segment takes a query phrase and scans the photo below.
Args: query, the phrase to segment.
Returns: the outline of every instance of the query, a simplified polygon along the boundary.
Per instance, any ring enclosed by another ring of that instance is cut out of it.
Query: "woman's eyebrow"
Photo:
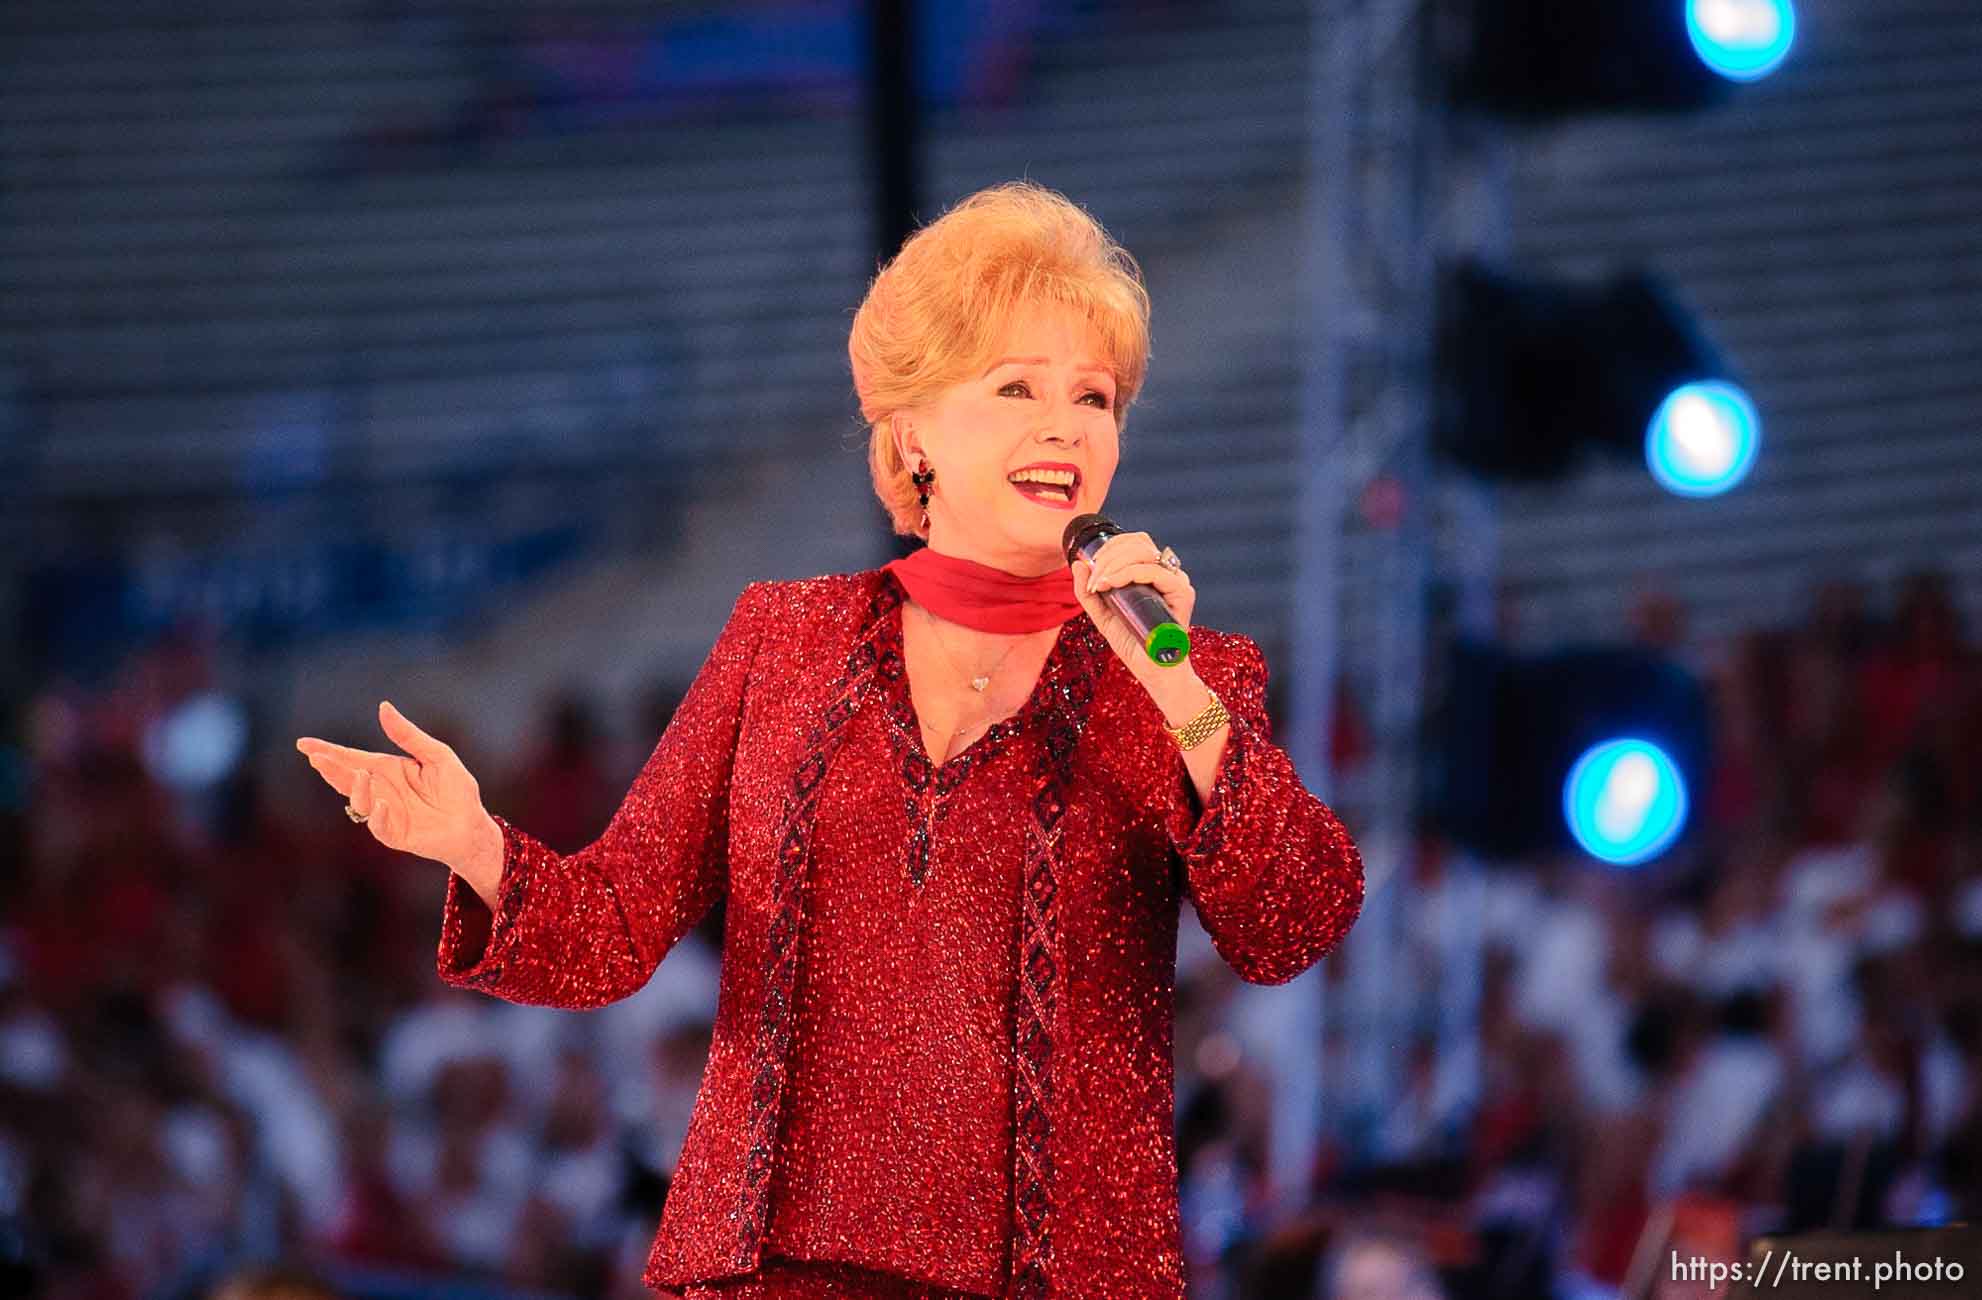
[[[1009,364],[1022,364],[1045,365],[1050,363],[1050,358],[1042,357],[1022,357],[1015,356],[1002,358],[992,364],[984,374],[987,376],[1001,366]],[[1101,374],[1112,378],[1112,372],[1106,367],[1092,362],[1075,368],[1077,372],[1092,372]]]

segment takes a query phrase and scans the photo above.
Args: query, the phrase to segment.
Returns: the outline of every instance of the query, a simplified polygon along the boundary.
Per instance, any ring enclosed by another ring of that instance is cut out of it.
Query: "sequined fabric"
[[[1221,955],[1248,981],[1285,983],[1338,943],[1360,909],[1364,876],[1355,844],[1332,812],[1304,788],[1267,729],[1264,658],[1247,637],[1194,627],[1192,662],[1234,715],[1217,779],[1203,809],[1157,708],[1083,613],[1065,623],[1028,705],[936,770],[923,751],[901,656],[902,588],[881,569],[747,587],[687,695],[599,842],[563,858],[499,816],[506,846],[495,917],[450,874],[437,965],[444,981],[514,1001],[580,1010],[631,994],[720,894],[727,893],[724,957],[710,1058],[644,1279],[654,1288],[704,1287],[695,1295],[920,1295],[923,1291],[834,1292],[816,1272],[772,1282],[787,1256],[887,1275],[937,1295],[1182,1297],[1183,1289],[1173,1129],[1172,1000],[1178,905],[1188,895]]]
[[[706,1284],[691,1284],[683,1292],[663,1291],[662,1296],[680,1296],[680,1300],[821,1300],[829,1297],[838,1300],[972,1300],[968,1293],[953,1291],[847,1265],[788,1260],[769,1256],[758,1274]]]

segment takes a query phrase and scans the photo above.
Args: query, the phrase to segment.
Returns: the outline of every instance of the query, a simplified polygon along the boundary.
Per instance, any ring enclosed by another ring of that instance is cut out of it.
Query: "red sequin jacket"
[[[768,1230],[788,1115],[792,1060],[823,1028],[800,1023],[808,982],[853,978],[835,970],[800,971],[815,864],[845,857],[850,845],[814,841],[822,789],[845,779],[877,809],[906,806],[886,867],[928,870],[931,840],[1011,846],[1008,1006],[1003,1127],[1005,1151],[981,1154],[1010,1169],[1003,1223],[955,1239],[999,1242],[996,1258],[942,1259],[943,1225],[848,1260],[957,1284],[995,1269],[991,1291],[1016,1297],[1183,1297],[1173,1122],[1173,984],[1180,899],[1188,893],[1217,950],[1245,980],[1269,985],[1291,980],[1340,942],[1361,908],[1364,874],[1355,844],[1331,810],[1300,784],[1289,756],[1269,739],[1264,656],[1249,637],[1193,627],[1192,663],[1233,715],[1218,775],[1203,808],[1157,707],[1084,613],[1065,622],[1028,704],[936,769],[928,763],[912,708],[901,649],[902,587],[889,571],[877,570],[747,586],[676,714],[599,841],[562,857],[498,816],[506,847],[494,915],[450,872],[437,965],[444,982],[513,1001],[573,1009],[597,1007],[634,993],[719,896],[726,896],[723,956],[711,1052],[644,1280],[665,1288],[751,1272],[782,1244]],[[958,826],[940,816],[977,766],[976,803],[985,826]],[[920,1074],[889,1085],[922,1091],[936,1108],[970,1081]],[[901,1145],[884,1112],[842,1120],[872,1128],[872,1145]],[[879,1199],[904,1195],[900,1187],[870,1186],[880,1224]]]

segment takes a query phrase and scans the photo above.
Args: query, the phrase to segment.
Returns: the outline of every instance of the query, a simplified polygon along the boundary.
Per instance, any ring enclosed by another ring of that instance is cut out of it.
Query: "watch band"
[[[1222,725],[1229,721],[1230,715],[1215,692],[1207,688],[1211,702],[1196,716],[1180,727],[1172,727],[1165,723],[1165,728],[1182,750],[1187,750],[1194,748],[1205,740]]]

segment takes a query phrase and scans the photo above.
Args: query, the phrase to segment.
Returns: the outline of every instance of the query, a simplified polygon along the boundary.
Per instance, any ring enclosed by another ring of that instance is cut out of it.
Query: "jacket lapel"
[[[809,733],[786,789],[777,833],[762,1013],[753,1056],[743,1175],[740,1182],[733,1264],[742,1272],[758,1264],[768,1221],[771,1179],[794,1027],[793,997],[803,915],[803,894],[813,859],[812,840],[823,777],[849,730],[847,725],[876,684],[881,625],[897,596],[891,583],[875,583],[842,671]]]
[[[1057,1294],[1053,1231],[1055,1204],[1055,1154],[1061,1145],[1055,1059],[1067,1045],[1064,948],[1057,903],[1063,868],[1063,830],[1075,747],[1084,728],[1106,646],[1083,613],[1052,687],[1032,783],[1018,942],[1018,982],[1014,1021],[1014,1131],[1013,1152],[1014,1224],[1009,1294],[1019,1300],[1044,1300]]]

